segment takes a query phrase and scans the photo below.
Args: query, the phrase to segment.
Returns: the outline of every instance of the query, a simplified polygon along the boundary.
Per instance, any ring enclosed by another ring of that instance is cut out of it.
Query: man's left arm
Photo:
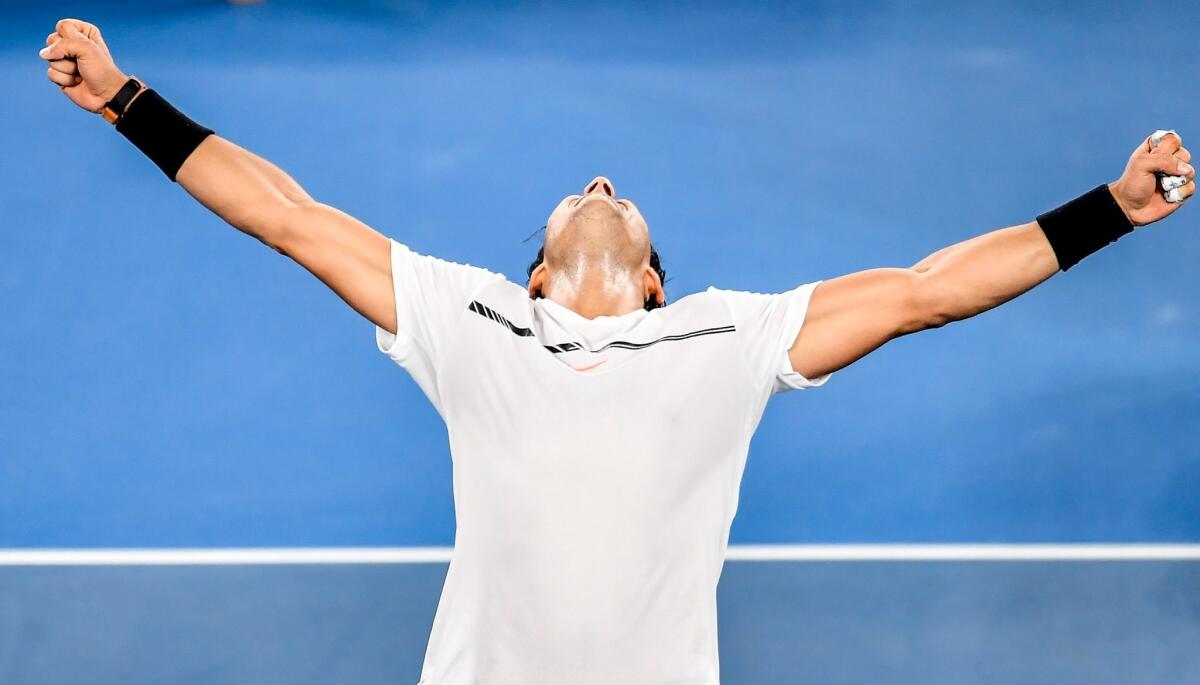
[[[822,282],[813,292],[804,323],[788,354],[795,372],[812,379],[842,369],[895,338],[972,317],[1019,296],[1108,242],[1104,234],[1090,236],[1087,231],[1107,231],[1111,228],[1087,224],[1104,220],[1094,203],[1108,201],[1097,188],[1082,208],[1066,205],[1052,221],[1042,216],[1045,227],[1036,221],[987,233],[937,251],[910,268],[871,269]],[[1173,132],[1154,145],[1149,137],[1134,151],[1121,178],[1107,185],[1107,189],[1129,228],[1153,223],[1176,211],[1195,191],[1194,171],[1190,165],[1190,155]],[[1187,184],[1171,191],[1171,203],[1160,190],[1158,174],[1186,176]]]

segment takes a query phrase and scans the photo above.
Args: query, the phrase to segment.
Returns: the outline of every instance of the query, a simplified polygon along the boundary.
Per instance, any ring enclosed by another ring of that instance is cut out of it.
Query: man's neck
[[[562,306],[573,311],[587,319],[594,319],[601,316],[619,316],[642,309],[644,305],[641,289],[637,287],[632,277],[627,274],[606,273],[584,278],[571,278],[564,274],[555,275],[552,279],[547,297]]]
[[[644,303],[634,301],[618,302],[609,299],[582,297],[572,301],[560,299],[559,297],[548,298],[587,319],[593,319],[603,316],[619,316],[643,309]]]

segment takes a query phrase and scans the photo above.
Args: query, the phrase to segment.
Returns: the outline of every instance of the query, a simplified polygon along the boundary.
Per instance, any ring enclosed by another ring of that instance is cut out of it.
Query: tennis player
[[[750,439],[772,394],[824,385],[831,375],[891,340],[965,319],[1007,302],[1126,234],[1174,213],[1195,191],[1190,155],[1173,132],[1140,141],[1120,177],[1026,223],[990,232],[935,252],[909,268],[877,268],[768,295],[711,288],[667,304],[662,267],[639,209],[602,176],[562,199],[548,217],[542,250],[522,285],[482,268],[443,261],[417,252],[310,196],[283,171],[182,115],[160,95],[117,68],[96,26],[64,18],[45,42],[49,78],[74,104],[102,116],[199,202],[230,224],[302,265],[376,326],[377,347],[412,375],[448,425],[457,520],[455,548],[432,629],[421,684],[710,685],[718,682],[716,592]]]

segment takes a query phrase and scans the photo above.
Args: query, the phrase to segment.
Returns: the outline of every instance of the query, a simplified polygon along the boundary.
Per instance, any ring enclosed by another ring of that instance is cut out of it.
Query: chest
[[[694,428],[703,422],[725,424],[739,419],[754,398],[733,324],[719,312],[701,312],[694,316],[640,319],[636,325],[583,328],[522,311],[520,303],[503,307],[475,301],[461,323],[461,329],[440,370],[448,419],[486,421],[489,416],[533,415],[563,422],[583,421],[601,431],[618,431],[645,424],[670,429]]]

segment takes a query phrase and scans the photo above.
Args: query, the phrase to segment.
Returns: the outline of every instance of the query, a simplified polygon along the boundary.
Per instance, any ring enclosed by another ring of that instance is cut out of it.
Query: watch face
[[[140,89],[142,85],[136,79],[130,78],[107,105],[118,113],[122,113],[129,102]]]

